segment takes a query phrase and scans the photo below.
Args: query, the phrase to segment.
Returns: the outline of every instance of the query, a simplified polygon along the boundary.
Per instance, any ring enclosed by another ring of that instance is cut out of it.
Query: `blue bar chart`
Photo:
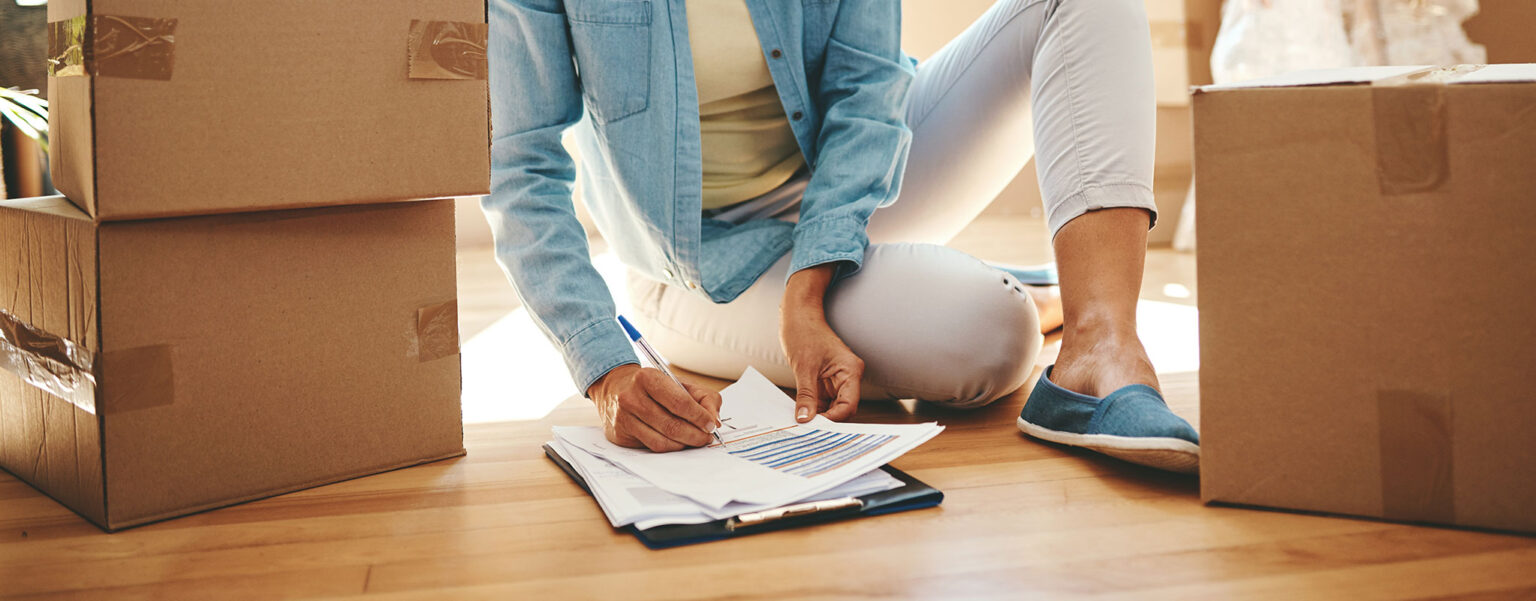
[[[732,455],[786,473],[810,478],[829,472],[869,454],[897,438],[892,435],[835,432],[795,425],[779,428],[748,428],[731,432],[729,439],[724,441],[723,448]]]

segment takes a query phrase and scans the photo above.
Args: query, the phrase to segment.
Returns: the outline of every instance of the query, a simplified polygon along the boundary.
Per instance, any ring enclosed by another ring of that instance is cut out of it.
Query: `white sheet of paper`
[[[710,510],[683,497],[666,492],[606,461],[560,440],[550,442],[551,447],[580,473],[613,527],[634,524],[642,529],[667,524],[697,524],[723,519],[744,513],[765,510],[773,507],[732,503],[717,511]],[[870,494],[899,487],[903,483],[878,468],[831,490],[797,502],[804,502]]]
[[[712,511],[720,511],[731,503],[776,507],[833,489],[892,460],[937,435],[943,428],[934,423],[901,425],[835,423],[819,416],[804,425],[793,421],[794,401],[759,373],[749,367],[739,381],[723,390],[722,420],[727,425],[719,432],[725,444],[662,454],[620,447],[607,442],[598,428],[554,427],[555,438],[602,458],[665,491],[690,499]]]

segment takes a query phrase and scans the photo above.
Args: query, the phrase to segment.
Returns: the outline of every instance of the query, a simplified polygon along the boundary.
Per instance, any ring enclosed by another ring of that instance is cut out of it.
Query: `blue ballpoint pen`
[[[670,368],[670,364],[643,338],[638,330],[623,315],[616,317],[637,349],[658,369],[666,374],[688,395],[688,390]],[[716,429],[710,432],[717,442],[724,445]]]

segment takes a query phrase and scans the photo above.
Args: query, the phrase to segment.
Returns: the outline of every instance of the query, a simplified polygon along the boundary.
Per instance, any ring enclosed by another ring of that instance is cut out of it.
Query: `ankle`
[[[1145,350],[1137,337],[1132,333],[1071,339],[1064,336],[1062,349],[1050,377],[1052,382],[1066,389],[1096,397],[1102,397],[1126,385],[1143,384],[1160,389],[1155,371]]]
[[[1071,314],[1064,314],[1064,335],[1073,335],[1082,339],[1123,339],[1129,337],[1134,338],[1136,333],[1135,312],[1101,312],[1075,312]]]
[[[1065,327],[1062,335],[1060,357],[1098,357],[1112,360],[1116,357],[1127,355],[1143,355],[1145,351],[1138,335],[1133,328],[1105,327],[1089,328]]]

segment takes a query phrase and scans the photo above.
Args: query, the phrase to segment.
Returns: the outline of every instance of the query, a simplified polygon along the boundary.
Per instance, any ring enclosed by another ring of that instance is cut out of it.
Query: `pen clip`
[[[725,525],[728,530],[757,526],[784,519],[809,515],[863,507],[863,501],[852,496],[838,499],[800,503],[762,511],[745,513],[728,519]]]

